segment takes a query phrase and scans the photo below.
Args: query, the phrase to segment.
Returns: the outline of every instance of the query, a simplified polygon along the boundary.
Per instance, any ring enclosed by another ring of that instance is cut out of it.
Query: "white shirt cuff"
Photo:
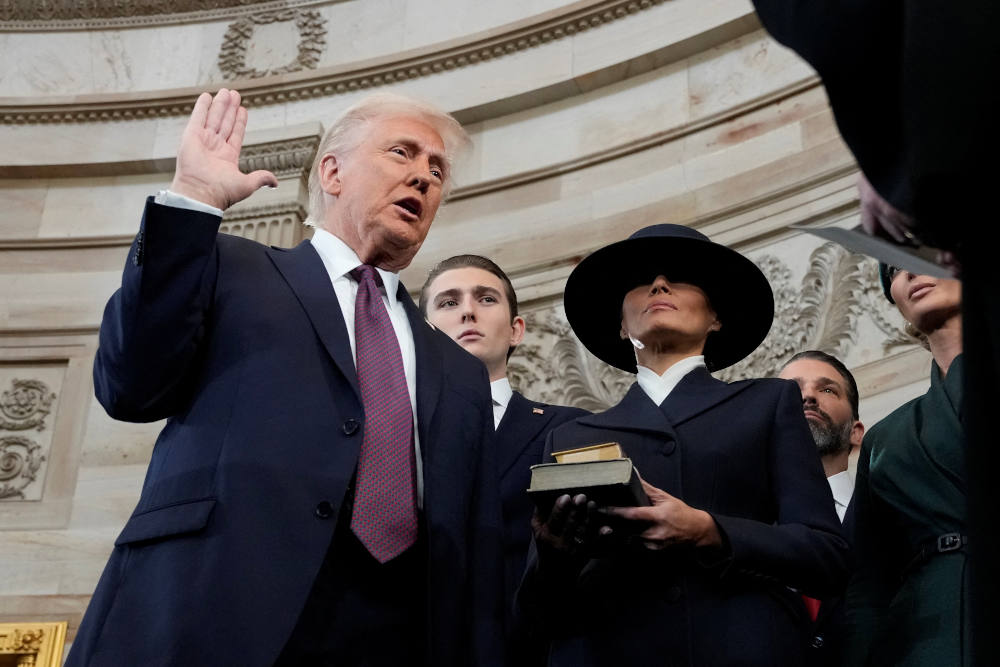
[[[154,202],[161,205],[197,211],[215,215],[221,218],[223,214],[222,210],[215,207],[168,190],[160,190],[154,198]]]

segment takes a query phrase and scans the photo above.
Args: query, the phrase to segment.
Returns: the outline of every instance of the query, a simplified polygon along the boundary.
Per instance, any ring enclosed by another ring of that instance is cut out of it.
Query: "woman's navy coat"
[[[847,576],[847,546],[839,536],[839,523],[817,451],[803,415],[800,392],[794,383],[775,379],[748,380],[729,384],[713,379],[703,367],[690,372],[659,407],[635,384],[620,403],[604,413],[582,417],[551,432],[545,453],[613,440],[619,442],[645,480],[696,508],[707,510],[715,519],[727,548],[710,556],[682,546],[654,552],[636,544],[585,564],[578,577],[540,569],[533,553],[518,597],[522,613],[553,636],[550,665],[561,667],[682,665],[696,667],[791,666],[803,664],[809,625],[800,594],[821,598],[842,591]]]

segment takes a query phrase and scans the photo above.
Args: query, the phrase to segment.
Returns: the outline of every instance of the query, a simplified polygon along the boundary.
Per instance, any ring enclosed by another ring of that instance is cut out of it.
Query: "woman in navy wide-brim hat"
[[[726,384],[708,373],[733,364],[750,354],[766,336],[773,318],[773,298],[767,279],[749,259],[687,227],[665,224],[648,227],[585,258],[568,278],[565,296],[567,318],[583,344],[599,359],[637,375],[637,380],[619,404],[602,413],[579,418],[550,433],[546,454],[591,444],[619,442],[642,476],[652,507],[593,508],[583,496],[560,498],[549,517],[535,517],[535,550],[519,594],[520,612],[552,640],[549,664],[558,667],[683,665],[710,667],[804,664],[810,625],[801,594],[819,598],[841,592],[846,579],[846,552],[830,492],[802,410],[797,384],[771,378]]]

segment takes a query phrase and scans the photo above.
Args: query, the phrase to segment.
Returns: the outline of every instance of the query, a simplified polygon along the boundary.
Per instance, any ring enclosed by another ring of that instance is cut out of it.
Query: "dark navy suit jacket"
[[[148,203],[118,290],[106,307],[94,371],[96,395],[111,417],[131,421],[168,420],[155,445],[138,506],[121,533],[78,633],[68,664],[121,667],[125,665],[271,665],[291,633],[330,544],[336,522],[351,520],[339,512],[356,466],[365,421],[346,327],[328,273],[309,241],[287,251],[218,233],[218,217]],[[409,316],[416,350],[417,416],[423,464],[423,514],[429,548],[426,619],[429,664],[455,666],[499,664],[502,638],[502,582],[500,506],[492,444],[493,420],[488,380],[483,365],[428,326],[401,285],[398,294]]]
[[[528,551],[532,536],[531,522],[534,506],[526,491],[530,483],[530,466],[541,463],[547,435],[552,429],[577,417],[589,414],[586,410],[572,407],[550,405],[529,400],[519,393],[514,392],[496,432],[497,459],[499,467],[504,529],[505,602],[509,617],[512,611],[514,595],[524,573]],[[530,638],[528,629],[509,626],[508,651],[509,665],[528,666],[541,649]]]
[[[551,432],[545,452],[617,440],[647,482],[714,516],[725,546],[711,555],[680,546],[653,552],[640,545],[626,545],[606,556],[579,563],[580,569],[541,569],[533,553],[518,598],[518,607],[534,624],[547,624],[553,641],[550,665],[561,667],[663,666],[720,667],[771,665],[787,667],[804,664],[810,626],[798,591],[819,598],[841,592],[847,577],[846,551],[828,484],[801,408],[801,396],[795,383],[777,379],[751,380],[729,384],[713,379],[703,367],[687,374],[660,406],[656,406],[636,383],[620,403],[603,413],[582,417]]]

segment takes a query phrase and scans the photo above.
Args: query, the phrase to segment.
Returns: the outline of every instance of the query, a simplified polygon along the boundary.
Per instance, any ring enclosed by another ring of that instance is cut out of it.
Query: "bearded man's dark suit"
[[[542,462],[544,447],[548,433],[562,424],[590,413],[580,408],[550,405],[529,400],[517,392],[513,392],[496,433],[496,442],[504,527],[505,607],[510,618],[515,593],[524,573],[528,551],[532,536],[531,521],[534,505],[526,491],[530,483],[530,467]],[[544,664],[544,648],[540,648],[527,628],[519,627],[509,618],[508,644],[509,664],[527,667],[532,664]]]
[[[818,598],[840,593],[847,579],[847,554],[831,494],[802,411],[800,394],[795,383],[776,379],[750,380],[729,384],[713,379],[703,367],[688,373],[658,407],[636,383],[619,404],[605,412],[576,419],[551,433],[545,452],[603,442],[618,441],[646,481],[714,517],[725,546],[710,554],[679,546],[655,552],[639,545],[625,545],[604,557],[578,563],[579,572],[563,563],[545,565],[533,552],[518,597],[518,609],[531,623],[546,624],[553,640],[550,664],[554,667],[680,666],[719,667],[805,664],[809,626],[799,592]]]
[[[126,264],[122,285],[106,307],[94,371],[96,395],[111,416],[128,421],[168,420],[155,445],[138,506],[121,533],[78,633],[68,665],[119,666],[128,665],[272,665],[294,629],[339,524],[344,533],[365,420],[348,335],[329,274],[309,241],[287,251],[218,233],[219,217],[149,203]],[[498,664],[501,618],[500,512],[492,448],[493,422],[488,381],[482,365],[427,325],[401,285],[398,294],[412,329],[416,357],[417,419],[423,466],[422,538],[427,566],[398,595],[425,594],[424,614],[411,622],[426,623],[428,665]],[[332,626],[333,633],[357,630],[358,621],[345,617]]]

